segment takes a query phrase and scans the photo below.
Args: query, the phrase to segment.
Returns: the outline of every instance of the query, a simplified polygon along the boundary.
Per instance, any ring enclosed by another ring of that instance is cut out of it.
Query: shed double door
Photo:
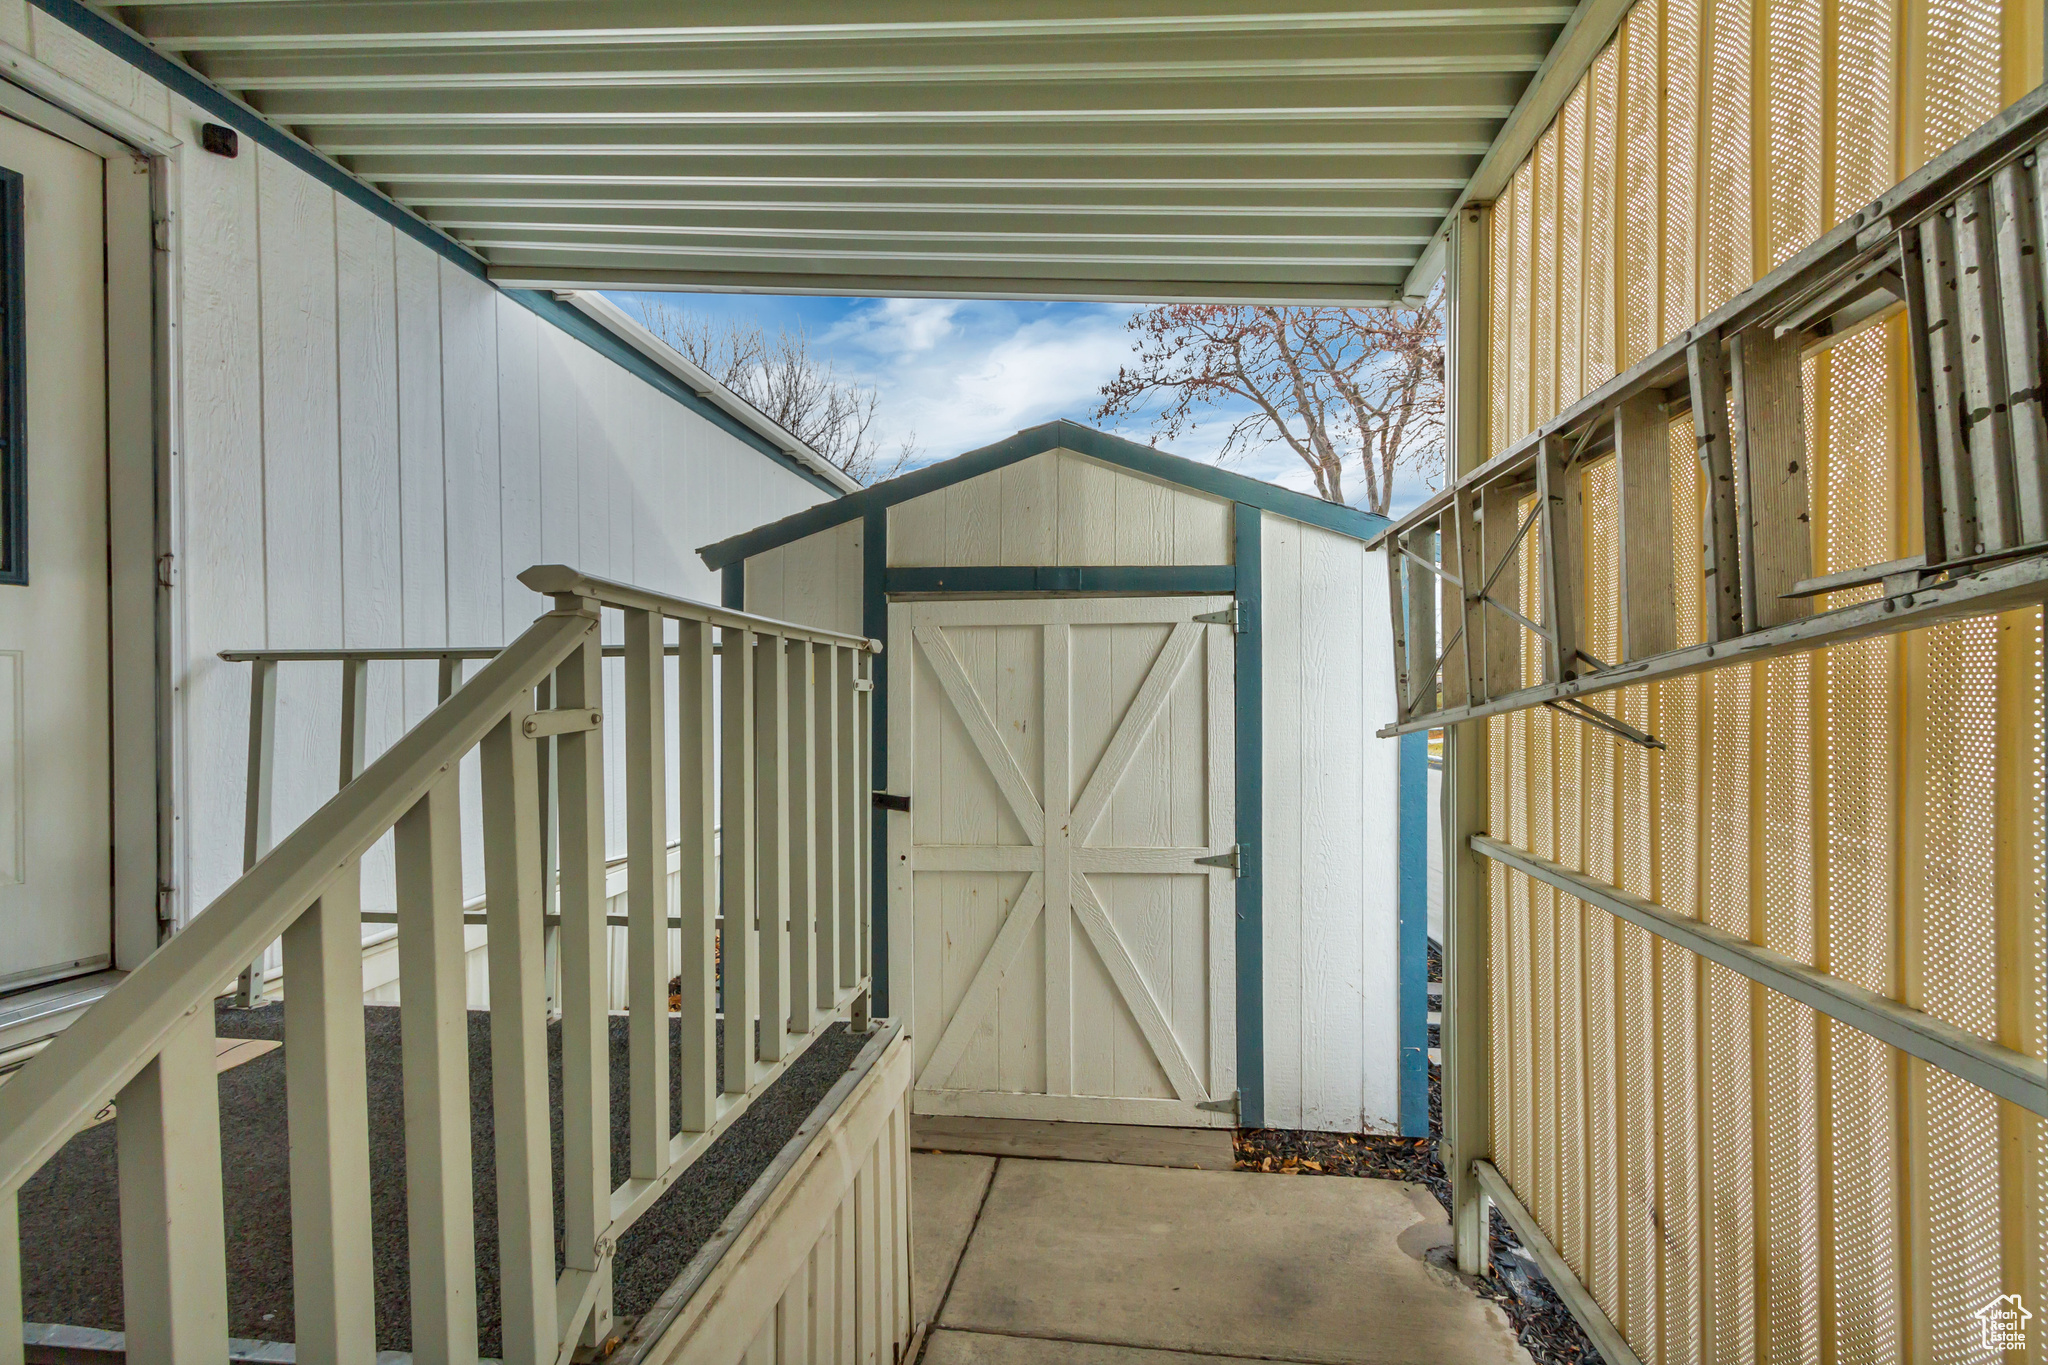
[[[1108,598],[910,601],[891,606],[890,789],[911,796],[910,814],[891,820],[891,923],[910,926],[909,1011],[918,1074],[913,1103],[923,1113],[1101,1122],[1231,1126],[1235,1075],[1234,950],[1234,628],[1195,618],[1229,611],[1228,597]]]

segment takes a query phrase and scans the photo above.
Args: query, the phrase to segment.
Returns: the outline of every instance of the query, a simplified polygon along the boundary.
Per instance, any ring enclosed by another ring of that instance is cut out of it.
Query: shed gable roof
[[[700,548],[699,557],[714,570],[842,523],[994,471],[1048,451],[1067,450],[1180,487],[1237,502],[1365,541],[1391,523],[1385,517],[1341,505],[1061,419],[1026,429],[1002,441],[901,476]]]

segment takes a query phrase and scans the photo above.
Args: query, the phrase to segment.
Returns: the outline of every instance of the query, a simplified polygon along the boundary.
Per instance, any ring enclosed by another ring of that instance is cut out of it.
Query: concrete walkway
[[[931,1322],[923,1358],[926,1365],[1197,1365],[1248,1359],[1333,1365],[1445,1365],[1529,1362],[1499,1309],[1423,1258],[1450,1239],[1446,1218],[1426,1189],[1396,1182],[918,1153],[912,1156],[914,1294],[918,1319]]]

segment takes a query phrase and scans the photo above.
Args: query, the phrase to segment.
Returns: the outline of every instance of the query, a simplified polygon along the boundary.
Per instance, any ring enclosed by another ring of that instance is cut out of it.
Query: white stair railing
[[[872,641],[734,612],[542,565],[520,579],[556,605],[258,860],[213,903],[8,1082],[0,1108],[0,1365],[23,1360],[17,1192],[110,1099],[116,1107],[126,1344],[131,1360],[221,1361],[229,1340],[213,1004],[267,944],[282,937],[296,1349],[299,1360],[369,1360],[376,1354],[362,986],[360,858],[388,832],[394,835],[413,1353],[422,1359],[475,1360],[477,1336],[458,764],[480,750],[504,1360],[565,1365],[574,1348],[611,1338],[610,1263],[621,1236],[835,1019],[866,1023],[869,942],[867,769]],[[603,726],[623,726],[626,782],[630,1175],[612,1183]],[[555,1270],[545,1003],[543,829],[536,739],[557,737],[566,1269]],[[679,759],[682,956],[669,962],[668,728],[675,725]],[[624,615],[625,715],[602,715],[600,620],[609,609]],[[680,1133],[671,1135],[668,982],[680,975]],[[677,621],[677,702],[671,718],[664,675],[666,622]],[[730,843],[718,861],[713,811],[722,802]],[[720,1068],[720,991],[728,1011]]]

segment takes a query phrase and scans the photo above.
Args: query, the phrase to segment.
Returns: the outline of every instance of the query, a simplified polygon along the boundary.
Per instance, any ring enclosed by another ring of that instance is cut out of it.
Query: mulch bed
[[[1436,1150],[1441,1131],[1441,1070],[1433,1064],[1429,1070],[1431,1138],[1409,1138],[1271,1129],[1239,1130],[1234,1138],[1238,1170],[1402,1180],[1426,1185],[1449,1214],[1450,1187]],[[1537,1365],[1598,1365],[1602,1359],[1536,1266],[1521,1250],[1521,1243],[1497,1209],[1491,1213],[1491,1264],[1487,1276],[1473,1283],[1474,1289],[1499,1303],[1516,1329],[1520,1341]],[[1429,944],[1430,980],[1442,980],[1442,964],[1437,944]],[[1431,1046],[1438,1045],[1432,1028]]]

